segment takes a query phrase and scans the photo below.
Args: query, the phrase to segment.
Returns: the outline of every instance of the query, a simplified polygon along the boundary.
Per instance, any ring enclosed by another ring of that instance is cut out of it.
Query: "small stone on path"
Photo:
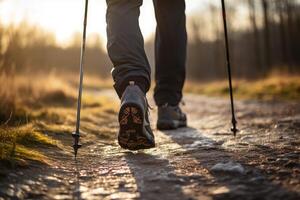
[[[235,173],[244,174],[245,173],[245,169],[244,168],[241,164],[232,162],[231,160],[230,162],[224,163],[218,163],[214,165],[211,169],[212,172],[220,172],[231,173]]]

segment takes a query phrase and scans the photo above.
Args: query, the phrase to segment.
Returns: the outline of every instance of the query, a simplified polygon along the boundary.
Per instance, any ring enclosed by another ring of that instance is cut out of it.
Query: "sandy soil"
[[[72,139],[70,134],[64,142],[65,147],[58,151],[43,149],[50,156],[52,164],[48,166],[36,164],[31,167],[11,172],[7,178],[0,183],[0,199],[165,199],[179,200],[188,199],[274,199],[300,199],[300,103],[294,102],[275,102],[241,101],[236,103],[239,132],[235,139],[229,131],[230,127],[230,116],[229,103],[227,99],[211,98],[195,95],[185,95],[186,104],[183,108],[189,116],[189,127],[173,131],[167,131],[163,132],[155,130],[157,145],[155,149],[133,152],[120,149],[115,141],[103,140],[95,134],[84,133],[82,139],[83,147],[79,152],[79,156],[76,163],[74,160],[71,147]],[[105,124],[94,122],[95,132],[104,126],[117,131],[117,116],[111,123]],[[214,165],[226,163],[236,167],[231,171],[226,171],[226,168],[215,170]],[[113,92],[109,90],[94,95],[106,95],[114,100],[118,100]],[[155,110],[150,114],[155,128]]]

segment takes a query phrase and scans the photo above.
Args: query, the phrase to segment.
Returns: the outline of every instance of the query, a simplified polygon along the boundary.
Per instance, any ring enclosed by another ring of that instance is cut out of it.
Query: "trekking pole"
[[[81,105],[82,94],[83,84],[83,70],[85,58],[85,54],[86,38],[86,29],[87,23],[88,5],[88,0],[85,0],[85,9],[83,27],[83,34],[81,50],[80,65],[80,73],[79,88],[78,93],[77,112],[76,130],[72,135],[74,139],[74,143],[73,146],[75,158],[76,160],[78,149],[83,145],[79,144],[80,132],[80,123]]]
[[[232,126],[231,130],[233,133],[235,137],[237,132],[238,131],[236,127],[237,122],[235,116],[234,104],[233,93],[232,84],[231,69],[230,56],[229,47],[228,36],[227,25],[226,14],[225,1],[223,0],[221,0],[222,4],[222,12],[224,28],[225,40],[226,53],[226,57],[228,76],[229,85],[230,95],[231,106],[232,120]]]

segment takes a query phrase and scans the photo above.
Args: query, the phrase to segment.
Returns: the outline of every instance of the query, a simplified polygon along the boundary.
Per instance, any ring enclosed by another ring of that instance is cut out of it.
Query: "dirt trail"
[[[189,127],[173,131],[162,132],[155,130],[157,145],[156,149],[134,152],[126,151],[119,148],[115,141],[108,142],[97,138],[97,134],[84,134],[82,138],[84,146],[79,152],[77,163],[73,161],[72,150],[69,146],[72,142],[71,136],[65,144],[65,149],[60,152],[48,152],[54,163],[50,166],[38,166],[9,174],[6,184],[0,185],[0,199],[126,199],[181,199],[296,199],[300,199],[300,104],[291,102],[277,102],[239,101],[236,106],[237,110],[238,126],[241,131],[235,139],[228,131],[230,127],[230,112],[227,99],[211,98],[195,95],[186,95],[184,110],[188,113]],[[213,170],[215,165],[229,162],[241,164],[235,172],[217,171]],[[117,101],[113,91],[109,90],[94,95],[105,95]],[[108,127],[117,130],[117,117]],[[151,126],[155,127],[155,111],[151,115],[153,122]],[[95,128],[103,125],[95,123]]]

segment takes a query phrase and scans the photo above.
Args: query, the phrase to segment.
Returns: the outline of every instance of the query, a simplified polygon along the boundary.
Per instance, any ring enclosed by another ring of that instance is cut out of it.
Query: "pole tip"
[[[74,158],[76,162],[77,159],[77,150],[74,149]]]
[[[77,157],[78,149],[82,147],[82,145],[80,144],[76,144],[76,142],[73,146],[75,159]]]
[[[76,132],[74,133],[72,133],[73,139],[74,137],[74,142],[73,146],[75,159],[76,161],[78,150],[78,149],[82,147],[81,143],[80,145],[79,142],[80,134]]]
[[[231,128],[231,130],[233,133],[234,137],[236,137],[236,135],[239,130],[235,127],[235,126]]]

